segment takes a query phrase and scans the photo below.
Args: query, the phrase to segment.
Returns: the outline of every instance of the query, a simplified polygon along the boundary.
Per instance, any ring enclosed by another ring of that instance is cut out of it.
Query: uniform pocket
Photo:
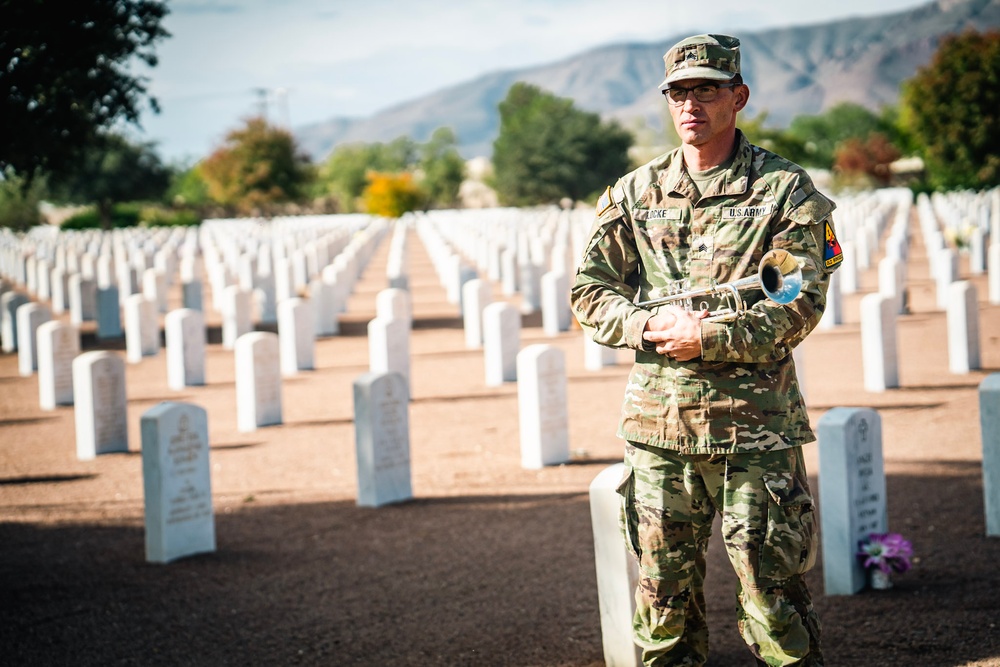
[[[625,470],[622,478],[616,488],[616,492],[621,496],[621,507],[619,517],[620,526],[629,552],[638,560],[641,554],[638,542],[638,516],[635,504],[635,477],[633,468],[625,465]]]
[[[764,542],[760,552],[759,577],[763,579],[782,580],[804,573],[813,567],[816,557],[816,521],[813,498],[805,481],[788,472],[764,473],[763,480],[769,496],[767,506],[767,523]]]

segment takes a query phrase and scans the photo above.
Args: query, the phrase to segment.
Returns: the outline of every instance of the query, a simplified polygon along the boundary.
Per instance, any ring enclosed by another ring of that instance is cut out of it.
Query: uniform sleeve
[[[799,201],[786,206],[781,219],[773,231],[771,247],[787,250],[800,261],[802,272],[802,289],[798,297],[788,305],[779,305],[762,298],[733,322],[702,322],[702,358],[707,361],[749,363],[761,363],[778,361],[788,355],[817,325],[825,308],[829,276],[839,263],[839,256],[833,261],[826,259],[829,237],[833,235],[832,213],[834,204],[808,184],[808,195],[802,195],[798,189],[788,198],[794,202],[799,194]]]
[[[645,349],[642,334],[651,312],[637,307],[632,303],[637,291],[639,264],[634,235],[622,202],[611,202],[608,208],[599,211],[587,247],[576,274],[570,295],[573,312],[582,327],[592,335],[595,342],[614,348]]]

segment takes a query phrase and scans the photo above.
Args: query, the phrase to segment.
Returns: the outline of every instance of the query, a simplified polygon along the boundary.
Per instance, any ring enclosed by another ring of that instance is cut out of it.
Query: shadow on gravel
[[[439,666],[596,667],[603,664],[592,537],[587,494],[423,498],[377,509],[360,508],[350,501],[293,505],[246,504],[233,512],[216,514],[218,551],[164,565],[145,563],[141,518],[114,523],[40,525],[0,522],[0,640],[6,664],[247,665],[257,664]],[[827,664],[843,667],[875,665],[954,666],[1000,656],[996,594],[1000,587],[1000,540],[984,538],[981,472],[978,465],[937,462],[913,468],[930,474],[891,476],[888,480],[890,527],[912,540],[919,561],[891,590],[836,597],[823,596],[821,566],[808,575],[824,625]],[[736,631],[733,595],[736,583],[716,530],[709,556],[708,610],[712,632],[712,667],[753,664]]]

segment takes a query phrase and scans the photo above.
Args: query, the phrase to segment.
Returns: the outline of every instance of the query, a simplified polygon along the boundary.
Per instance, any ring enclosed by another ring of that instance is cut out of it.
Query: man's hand
[[[673,305],[666,305],[648,320],[642,338],[656,344],[656,352],[682,362],[698,358],[701,354],[701,325],[700,320],[707,316],[707,311],[692,312]]]

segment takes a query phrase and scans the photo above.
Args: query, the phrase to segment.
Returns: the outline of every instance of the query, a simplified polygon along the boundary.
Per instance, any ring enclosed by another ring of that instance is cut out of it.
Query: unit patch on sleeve
[[[613,205],[614,203],[611,196],[611,189],[609,185],[599,198],[596,207],[596,216],[599,217],[609,210]]]
[[[843,261],[843,254],[841,246],[835,236],[832,226],[828,219],[825,223],[825,236],[824,259],[826,268],[830,268],[837,265]]]

